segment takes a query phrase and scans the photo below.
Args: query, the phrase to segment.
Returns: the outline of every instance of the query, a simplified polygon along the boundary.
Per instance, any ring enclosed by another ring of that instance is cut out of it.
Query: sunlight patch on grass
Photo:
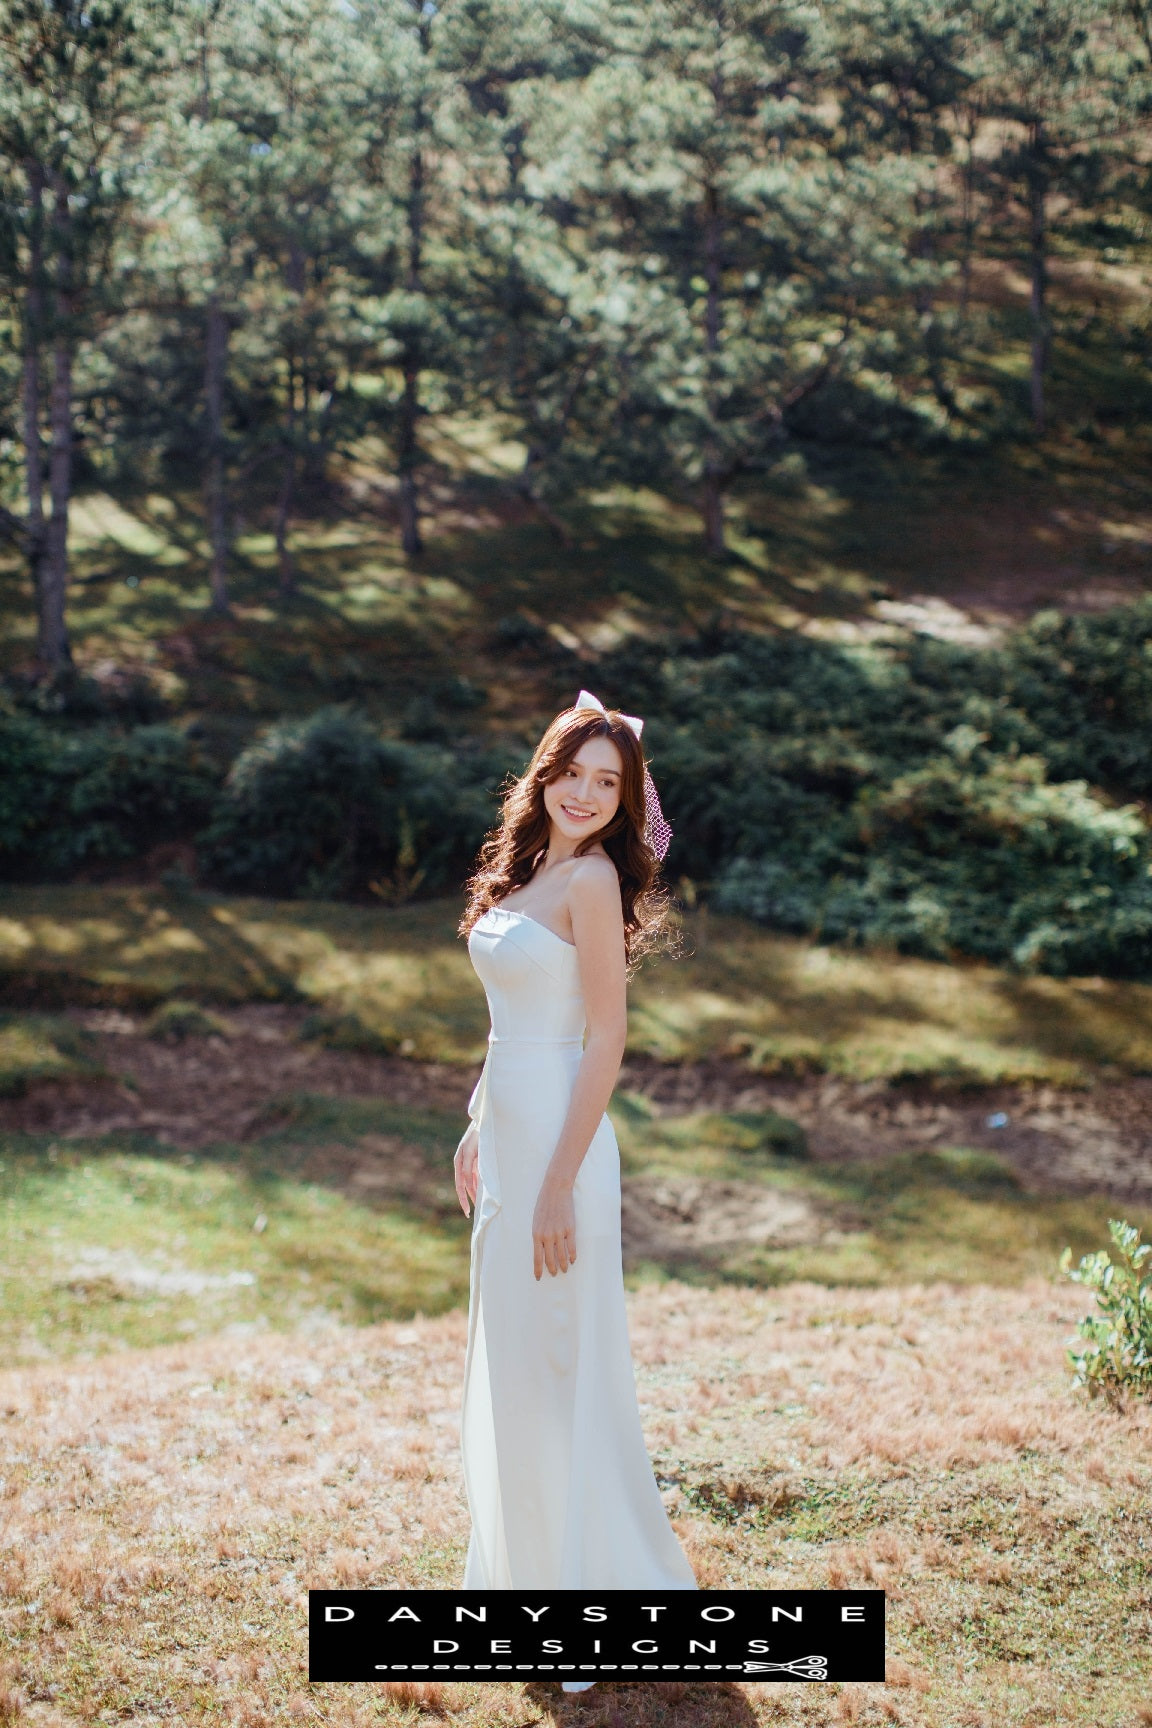
[[[74,499],[69,514],[69,524],[78,549],[96,546],[110,540],[119,548],[136,555],[167,563],[183,561],[185,554],[170,544],[156,529],[140,519],[107,493],[89,492]]]
[[[492,417],[475,418],[442,413],[426,426],[425,441],[430,456],[452,467],[481,475],[513,478],[521,473],[527,453],[526,445],[505,432]]]
[[[980,964],[947,965],[882,953],[813,946],[702,913],[690,922],[696,953],[677,962],[662,960],[641,972],[631,994],[634,1045],[669,1061],[727,1054],[765,1071],[825,1070],[857,1079],[933,1076],[985,1083],[1034,1078],[1072,1085],[1085,1080],[1093,1064],[1112,1065],[1134,1072],[1152,1071],[1152,986],[1114,981],[1025,977]]]
[[[1095,1069],[1152,1073],[1152,986],[1123,981],[1029,977],[978,964],[948,965],[882,953],[819,947],[701,911],[688,917],[685,956],[646,963],[630,987],[629,1050],[674,1062],[726,1057],[763,1072],[829,1072],[860,1080],[923,1076],[982,1084],[1041,1079],[1064,1085],[1086,1083]],[[8,915],[0,921],[0,977],[10,994],[151,1003],[173,994],[206,1001],[309,1000],[352,1017],[422,1059],[473,1063],[483,1051],[488,1025],[485,997],[454,928],[460,906],[442,901],[380,909],[331,903],[262,901],[201,894],[178,900],[156,890],[72,887],[8,889]]]
[[[468,1285],[467,1222],[445,1213],[419,1215],[401,1203],[380,1211],[324,1182],[286,1173],[261,1151],[221,1149],[217,1156],[168,1153],[139,1137],[112,1137],[95,1143],[57,1142],[42,1136],[0,1137],[0,1358],[12,1361],[140,1347],[230,1328],[237,1333],[341,1322],[365,1324],[388,1316],[438,1312],[462,1302]],[[450,1171],[450,1145],[442,1155]]]
[[[149,1346],[231,1328],[237,1333],[438,1312],[467,1302],[470,1224],[459,1208],[452,1181],[452,1153],[461,1126],[459,1114],[395,1105],[380,1098],[286,1095],[265,1105],[249,1143],[181,1153],[137,1132],[63,1141],[44,1134],[0,1137],[0,1356],[12,1361]],[[699,1285],[780,1286],[799,1278],[830,1286],[902,1285],[928,1279],[1013,1286],[1034,1275],[1053,1276],[1064,1245],[1078,1256],[1104,1240],[1114,1201],[1091,1195],[1073,1198],[1028,1195],[995,1156],[947,1147],[839,1166],[808,1161],[797,1125],[772,1112],[707,1113],[655,1118],[645,1100],[621,1093],[612,1103],[625,1189],[625,1254],[629,1288],[673,1277]],[[654,1235],[642,1216],[655,1197],[698,1216],[700,1235]],[[807,1221],[803,1237],[774,1231],[774,1217]],[[752,1210],[769,1222],[763,1233],[745,1228]]]

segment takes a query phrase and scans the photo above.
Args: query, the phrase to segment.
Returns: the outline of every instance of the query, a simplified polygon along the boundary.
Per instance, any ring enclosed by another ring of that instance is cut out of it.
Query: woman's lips
[[[595,812],[586,812],[576,811],[562,803],[561,808],[566,815],[571,819],[579,821],[591,819]]]

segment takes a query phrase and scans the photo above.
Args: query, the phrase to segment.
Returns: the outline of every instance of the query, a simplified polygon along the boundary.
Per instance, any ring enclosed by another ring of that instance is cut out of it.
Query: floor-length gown
[[[496,907],[482,915],[469,934],[469,955],[488,996],[492,1025],[487,1060],[468,1107],[479,1134],[478,1176],[471,1243],[469,1320],[461,1415],[464,1476],[472,1522],[464,1589],[696,1589],[696,1580],[664,1508],[643,1437],[627,1325],[621,1257],[619,1150],[609,1117],[603,1116],[573,1184],[577,1259],[566,1271],[534,1278],[532,1220],[541,1182],[561,1132],[581,1056],[585,1017],[576,948],[546,926],[517,911]]]

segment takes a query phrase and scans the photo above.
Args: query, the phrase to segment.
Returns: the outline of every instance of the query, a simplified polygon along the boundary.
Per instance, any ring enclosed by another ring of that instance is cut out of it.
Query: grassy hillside
[[[1001,392],[1005,408],[998,430],[984,437],[958,426],[951,445],[798,441],[779,475],[743,479],[730,502],[726,559],[704,557],[694,500],[619,489],[592,492],[564,507],[565,538],[514,493],[525,452],[497,425],[432,414],[424,431],[430,460],[422,475],[426,550],[418,559],[402,555],[389,451],[369,438],[311,499],[292,537],[298,585],[288,596],[276,589],[273,484],[249,483],[235,503],[231,617],[208,614],[208,550],[198,492],[82,491],[73,506],[71,632],[79,665],[113,692],[139,671],[171,705],[234,745],[258,720],[350,699],[397,726],[411,707],[463,676],[486,696],[483,708],[454,718],[507,737],[530,737],[603,651],[633,633],[696,624],[720,611],[735,623],[780,625],[836,637],[915,627],[970,641],[1045,606],[1100,607],[1146,590],[1152,537],[1152,385],[1135,326],[1147,297],[1142,268],[1107,262],[1093,237],[1081,252],[1070,238],[1052,264],[1052,307],[1058,330],[1049,383],[1049,430],[1040,438],[1026,431],[1028,284],[1008,260],[986,260],[973,277],[973,310],[985,347],[969,352],[969,385]],[[0,670],[27,668],[35,624],[31,596],[17,559],[0,554]]]
[[[952,966],[888,955],[848,953],[773,935],[750,924],[702,912],[687,915],[683,957],[648,962],[631,986],[629,1050],[676,1062],[726,1055],[767,1072],[829,1072],[866,1080],[929,1077],[985,1084],[1022,1078],[1081,1084],[1096,1070],[1152,1073],[1152,986],[1106,980],[1025,977],[981,965]],[[205,1002],[306,1001],[322,1010],[319,1033],[423,1059],[465,1063],[481,1059],[488,1025],[484,998],[455,929],[456,901],[377,909],[309,902],[269,902],[143,888],[7,888],[0,918],[0,998],[14,1004],[45,1005],[70,1001],[151,1004],[176,996]],[[44,1060],[14,1051],[11,1062]]]

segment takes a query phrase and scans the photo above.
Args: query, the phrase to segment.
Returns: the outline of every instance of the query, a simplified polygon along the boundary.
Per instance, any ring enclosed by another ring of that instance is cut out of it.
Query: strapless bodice
[[[581,1044],[586,1020],[576,948],[544,925],[520,912],[495,906],[484,913],[470,931],[468,954],[487,995],[491,1020],[490,1042]]]

